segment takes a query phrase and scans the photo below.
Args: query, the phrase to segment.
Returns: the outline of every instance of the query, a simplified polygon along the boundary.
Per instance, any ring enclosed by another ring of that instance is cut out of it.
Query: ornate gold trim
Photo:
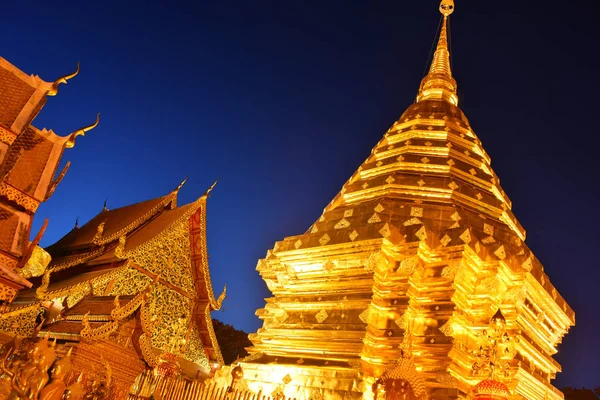
[[[10,130],[0,125],[0,142],[4,143],[11,146],[16,139],[18,137]]]
[[[11,201],[15,202],[29,211],[34,213],[41,203],[34,198],[22,192],[6,182],[2,182],[0,185],[0,195],[7,197]]]
[[[110,235],[105,237],[98,236],[93,238],[93,243],[97,245],[104,245],[116,240],[120,237],[127,234],[138,227],[158,212],[162,208],[166,207],[169,203],[176,199],[177,195],[177,191],[174,191],[169,194],[165,196],[163,200],[145,214],[125,227]]]

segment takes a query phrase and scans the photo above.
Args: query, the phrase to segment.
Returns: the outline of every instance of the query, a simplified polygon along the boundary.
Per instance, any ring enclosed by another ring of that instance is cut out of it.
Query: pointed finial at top
[[[218,182],[218,178],[217,178],[214,183],[210,186],[206,193],[206,195],[209,195],[217,184]]]
[[[80,64],[78,61],[76,70],[72,73],[63,76],[59,78],[52,84],[51,89],[47,92],[47,96],[56,96],[58,92],[58,88],[59,84],[67,84],[69,80],[78,75],[78,74],[80,70]]]
[[[68,148],[73,148],[75,145],[75,139],[79,136],[85,136],[85,133],[93,129],[99,124],[100,118],[100,113],[98,113],[97,116],[96,121],[92,124],[79,129],[71,134],[68,139],[65,143],[65,147]]]
[[[101,211],[108,211],[107,204],[107,200],[106,198],[103,205],[103,210]]]
[[[77,217],[75,222],[75,226],[74,229],[78,229],[79,228],[79,224],[78,220],[79,222],[79,217]]]
[[[457,86],[456,82],[452,76],[450,61],[450,54],[448,42],[448,24],[449,16],[455,11],[454,0],[442,0],[439,9],[443,16],[443,21],[438,42],[429,71],[426,77],[422,80],[419,92],[417,96],[417,103],[426,100],[443,100],[449,102],[454,105],[458,105]]]
[[[454,12],[454,0],[442,0],[440,6],[440,12],[445,16],[443,17],[447,17],[450,15]]]
[[[187,181],[188,179],[188,177],[185,177],[184,179],[178,186],[175,190],[177,192],[182,188]]]

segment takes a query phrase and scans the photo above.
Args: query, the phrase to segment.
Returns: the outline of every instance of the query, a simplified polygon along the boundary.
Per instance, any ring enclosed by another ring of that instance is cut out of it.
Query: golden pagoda
[[[448,39],[448,24],[455,7],[452,0],[441,1],[442,22],[440,35],[428,74],[423,78],[415,101],[392,126],[314,224],[302,235],[288,237],[276,243],[256,267],[273,295],[257,313],[264,326],[250,337],[255,347],[249,348],[251,355],[240,363],[244,371],[242,386],[256,392],[299,399],[373,399],[398,370],[400,360],[410,359],[410,368],[404,370],[404,382],[423,382],[425,395],[412,386],[414,396],[433,399],[464,399],[471,395],[486,396],[487,382],[498,382],[497,387],[508,389],[513,399],[560,399],[564,396],[550,384],[562,367],[552,358],[561,339],[575,323],[574,312],[551,283],[542,265],[525,243],[526,233],[511,211],[512,205],[491,166],[491,160],[458,104],[457,84],[452,75]],[[490,321],[501,321],[502,331],[496,332]]]
[[[41,275],[50,260],[49,256],[38,244],[46,227],[46,222],[32,241],[29,240],[33,218],[39,205],[50,198],[69,168],[69,162],[59,174],[57,169],[65,149],[74,147],[75,139],[96,126],[98,121],[67,136],[59,136],[51,130],[35,128],[32,122],[45,104],[48,96],[57,96],[59,86],[78,74],[79,65],[75,72],[64,76],[51,83],[43,80],[39,76],[28,75],[0,56],[0,256],[0,301],[6,305],[12,301],[21,289],[32,286],[30,278]]]

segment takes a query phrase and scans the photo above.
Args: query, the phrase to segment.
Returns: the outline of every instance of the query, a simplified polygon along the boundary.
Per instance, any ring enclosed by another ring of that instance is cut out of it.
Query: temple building
[[[90,221],[74,228],[54,244],[44,249],[38,245],[48,220],[30,243],[29,238],[32,219],[39,204],[50,197],[69,168],[69,162],[58,175],[57,168],[65,149],[74,147],[75,140],[97,125],[98,121],[65,137],[58,136],[52,130],[34,128],[31,123],[49,96],[57,95],[58,85],[77,75],[77,71],[50,83],[24,73],[0,58],[0,299],[0,397],[58,399],[69,388],[72,398],[111,399],[125,399],[137,376],[144,371],[152,370],[190,379],[206,379],[223,361],[212,325],[210,312],[220,309],[226,291],[216,298],[211,283],[206,243],[206,201],[214,185],[195,201],[184,205],[178,205],[178,196],[183,184],[164,196],[112,210],[105,207]]]
[[[73,348],[73,367],[91,378],[103,367],[102,360],[109,361],[114,385],[112,392],[115,398],[124,398],[138,375],[149,367],[158,367],[164,354],[173,354],[184,375],[194,378],[208,377],[212,366],[223,362],[213,329],[210,311],[220,309],[225,293],[215,299],[211,283],[206,250],[206,202],[210,189],[196,201],[182,206],[176,205],[180,186],[165,196],[112,210],[104,209],[82,227],[76,226],[60,240],[46,249],[52,258],[40,284],[36,289],[20,293],[14,303],[21,307],[41,307],[44,302],[51,304],[45,307],[44,322],[38,335],[58,340],[60,345]]]
[[[78,130],[71,134],[63,137],[50,130],[33,127],[32,122],[45,104],[48,96],[55,96],[58,92],[59,84],[64,83],[78,74],[79,68],[73,73],[62,77],[52,83],[47,82],[36,76],[26,74],[0,56],[0,302],[10,303],[21,289],[33,286],[28,279],[40,275],[49,261],[49,255],[37,245],[45,229],[46,223],[31,243],[29,240],[33,218],[39,205],[50,198],[67,171],[70,163],[57,175],[57,169],[65,149],[72,148],[77,137],[96,126],[97,122],[91,126]]]
[[[374,399],[377,391],[400,374],[411,383],[415,398],[445,399],[490,398],[486,391],[498,389],[489,380],[501,381],[500,391],[514,399],[560,399],[564,397],[551,383],[562,367],[552,358],[561,339],[575,323],[575,313],[556,290],[539,261],[525,243],[526,233],[511,211],[512,205],[491,166],[491,159],[458,104],[457,85],[451,70],[448,36],[449,19],[455,7],[452,0],[441,1],[442,28],[428,74],[423,78],[415,101],[388,130],[363,163],[304,234],[288,237],[276,243],[256,267],[273,295],[257,313],[264,325],[252,338],[251,355],[240,363],[245,373],[242,385],[253,391],[299,399]]]

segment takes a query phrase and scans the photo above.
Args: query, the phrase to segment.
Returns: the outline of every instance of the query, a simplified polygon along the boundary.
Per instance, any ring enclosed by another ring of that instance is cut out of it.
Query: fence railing
[[[227,387],[221,387],[214,383],[207,384],[197,381],[190,381],[183,379],[157,377],[150,371],[146,371],[138,377],[131,388],[128,400],[146,400],[152,398],[156,400],[296,400],[295,398],[291,398],[280,396],[275,398],[260,392],[256,393],[244,390],[231,389]]]

